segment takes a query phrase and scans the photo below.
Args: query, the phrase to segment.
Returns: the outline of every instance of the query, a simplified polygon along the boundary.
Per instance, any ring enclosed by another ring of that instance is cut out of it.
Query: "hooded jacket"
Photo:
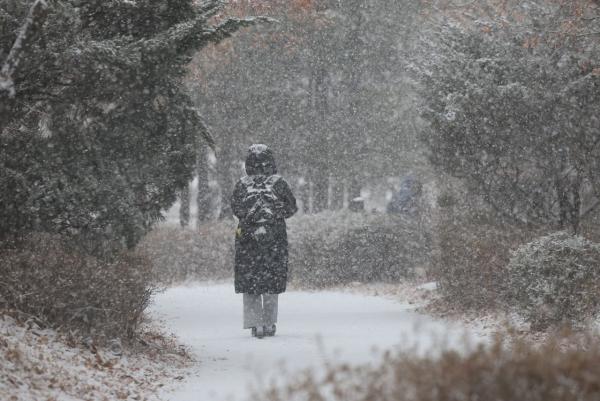
[[[246,176],[241,178],[235,186],[231,200],[232,211],[239,220],[235,241],[235,292],[240,293],[263,294],[277,294],[285,291],[287,282],[288,266],[288,245],[285,219],[290,217],[297,212],[296,200],[288,184],[281,176],[277,175],[277,170],[273,152],[266,145],[256,144],[249,148],[245,164]],[[274,195],[273,219],[269,220],[267,224],[255,221],[254,216],[251,212],[254,202],[250,195],[258,185],[269,185],[269,193]],[[254,233],[264,233],[258,240]]]

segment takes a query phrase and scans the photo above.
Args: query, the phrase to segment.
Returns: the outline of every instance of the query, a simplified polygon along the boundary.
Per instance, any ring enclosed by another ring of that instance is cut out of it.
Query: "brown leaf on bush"
[[[33,234],[10,247],[0,248],[0,291],[3,295],[0,309],[12,309],[27,317],[28,324],[36,326],[49,324],[76,333],[80,337],[93,333],[98,338],[132,338],[142,319],[143,312],[147,307],[153,290],[148,259],[135,253],[123,253],[111,259],[102,260],[85,254],[59,237],[46,234]]]

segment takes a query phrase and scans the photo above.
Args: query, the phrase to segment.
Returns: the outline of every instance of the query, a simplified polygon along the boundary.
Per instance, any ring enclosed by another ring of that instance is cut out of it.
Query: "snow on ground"
[[[156,352],[134,353],[126,351],[125,355],[115,354],[103,349],[91,350],[75,344],[67,345],[64,338],[52,330],[26,326],[7,316],[0,316],[0,400],[21,401],[36,401],[41,400],[70,401],[157,400],[157,392],[163,382],[171,382],[181,373],[184,362],[181,356],[160,354]]]
[[[276,337],[260,339],[252,338],[247,330],[242,330],[242,296],[234,293],[232,285],[220,284],[172,288],[157,296],[151,313],[162,321],[182,342],[190,347],[197,362],[186,382],[170,386],[160,395],[168,401],[243,400],[247,397],[249,388],[258,388],[274,380],[282,380],[305,368],[318,368],[326,363],[350,362],[355,363],[368,363],[377,361],[383,351],[391,349],[413,349],[422,353],[439,351],[443,347],[461,348],[484,340],[482,333],[466,333],[463,326],[434,319],[414,311],[415,306],[384,298],[353,293],[333,292],[288,292],[280,296],[280,314]]]

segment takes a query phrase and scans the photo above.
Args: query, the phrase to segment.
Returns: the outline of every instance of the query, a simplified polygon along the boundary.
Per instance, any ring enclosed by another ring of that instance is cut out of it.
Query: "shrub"
[[[290,270],[292,282],[303,287],[320,288],[345,284],[351,282],[397,282],[413,276],[430,261],[431,240],[427,232],[420,224],[419,220],[399,216],[384,214],[354,213],[343,211],[296,217],[290,220],[289,228],[290,248]]]
[[[482,346],[469,352],[446,351],[430,356],[419,356],[411,352],[386,355],[380,363],[356,366],[346,365],[327,367],[324,375],[307,372],[296,376],[285,384],[276,385],[256,395],[252,398],[269,401],[427,401],[490,400],[564,401],[579,400],[597,400],[599,396],[600,380],[600,345],[597,339],[591,336],[580,340],[577,345],[566,348],[561,346],[561,342],[553,341],[538,346],[522,342],[513,343],[509,346],[497,342],[489,346]]]
[[[544,328],[553,324],[563,323],[576,324],[600,311],[600,244],[593,243],[581,237],[562,232],[558,232],[537,239],[518,248],[513,254],[508,265],[508,275],[510,287],[509,302],[536,328]]]
[[[333,286],[355,281],[364,282],[384,281],[393,282],[409,277],[429,262],[430,254],[430,243],[429,236],[417,220],[387,215],[343,212],[325,212],[314,215],[296,216],[288,220],[290,282],[297,286],[315,288]],[[198,231],[164,226],[149,234],[139,246],[151,259],[156,269],[156,276],[163,284],[188,280],[217,280],[233,277],[235,223],[230,220],[206,223]]]
[[[179,283],[188,280],[221,280],[233,277],[234,255],[234,239],[235,223],[231,220],[223,220],[210,222],[203,225],[196,231],[189,229],[183,229],[178,226],[162,226],[149,233],[142,241],[138,247],[143,253],[149,257],[154,267],[154,276],[157,281],[164,284]]]
[[[60,328],[86,336],[131,338],[135,333],[152,294],[152,288],[149,282],[151,268],[147,259],[135,253],[124,253],[109,261],[104,261],[81,253],[58,238],[45,234],[36,234],[11,247],[0,249],[0,308],[10,312],[27,315],[51,327]]]
[[[434,233],[434,254],[430,275],[437,281],[439,292],[442,297],[438,305],[445,309],[449,308],[460,311],[473,310],[477,311],[493,309],[501,307],[507,287],[505,268],[510,259],[510,251],[533,238],[535,231],[508,221],[491,208],[479,197],[472,194],[462,182],[446,176],[441,176],[433,221]]]
[[[475,221],[467,218],[463,220],[447,220],[438,227],[439,254],[432,273],[437,282],[445,303],[453,308],[464,310],[468,309],[483,310],[501,306],[507,287],[505,268],[510,259],[510,251],[527,240],[531,235],[530,231],[523,228],[489,221]]]

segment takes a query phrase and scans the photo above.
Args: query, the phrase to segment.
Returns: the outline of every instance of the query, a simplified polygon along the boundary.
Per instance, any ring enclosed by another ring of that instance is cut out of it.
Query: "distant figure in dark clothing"
[[[250,146],[245,165],[247,175],[240,179],[235,186],[231,202],[233,213],[239,220],[235,241],[235,293],[243,293],[244,311],[244,329],[252,329],[252,334],[260,338],[275,334],[278,304],[278,295],[286,290],[288,267],[288,245],[285,219],[290,217],[297,211],[296,200],[287,182],[278,174],[272,151],[265,145],[258,144]]]
[[[391,199],[387,206],[387,212],[395,214],[405,214],[411,216],[415,216],[419,210],[419,206],[422,190],[422,184],[413,176],[409,174],[402,182],[398,191],[393,194]]]

